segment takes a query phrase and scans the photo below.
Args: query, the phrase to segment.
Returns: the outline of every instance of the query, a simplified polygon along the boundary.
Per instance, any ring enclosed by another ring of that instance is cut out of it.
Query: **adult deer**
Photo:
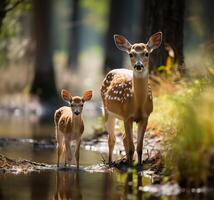
[[[152,51],[157,48],[161,45],[162,37],[162,32],[157,32],[148,39],[150,40],[146,43],[136,43],[132,45],[124,36],[120,35],[114,35],[114,40],[117,48],[129,54],[133,70],[123,69],[115,69],[109,72],[106,76],[103,82],[101,89],[101,94],[104,106],[105,122],[106,128],[109,135],[108,141],[109,151],[109,162],[112,162],[112,155],[115,143],[114,126],[115,128],[115,118],[123,120],[125,131],[123,142],[125,149],[128,162],[132,165],[134,151],[135,149],[133,141],[133,122],[138,122],[137,140],[137,144],[138,164],[142,164],[142,156],[143,140],[145,131],[147,126],[149,115],[153,111],[153,107],[152,92],[148,82],[149,80],[149,56]]]
[[[84,123],[82,117],[82,113],[83,107],[85,102],[90,100],[92,97],[92,91],[85,91],[83,97],[76,96],[72,96],[71,92],[68,91],[63,89],[61,92],[61,95],[63,99],[64,100],[70,104],[70,107],[66,106],[64,106],[56,110],[54,117],[55,128],[56,132],[57,148],[57,166],[59,166],[60,158],[62,153],[65,153],[65,167],[68,162],[70,162],[72,158],[72,154],[70,146],[71,141],[75,140],[76,142],[76,146],[75,153],[77,168],[79,168],[79,160],[81,137],[83,133],[84,129]]]

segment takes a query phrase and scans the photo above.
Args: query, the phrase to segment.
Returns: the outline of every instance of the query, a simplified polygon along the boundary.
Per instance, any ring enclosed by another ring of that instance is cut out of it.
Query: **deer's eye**
[[[81,104],[80,107],[83,107],[83,104]]]
[[[147,51],[144,55],[146,57],[150,56],[149,55]]]
[[[131,53],[129,54],[130,58],[133,58],[134,54],[133,56],[133,53]]]
[[[72,107],[75,105],[71,104],[69,105]]]

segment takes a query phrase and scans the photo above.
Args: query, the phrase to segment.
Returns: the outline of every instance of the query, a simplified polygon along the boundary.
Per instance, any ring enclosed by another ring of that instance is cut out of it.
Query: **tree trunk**
[[[206,51],[207,52],[208,52],[210,56],[212,63],[214,63],[214,57],[213,59],[214,49],[214,29],[213,20],[214,14],[213,10],[214,6],[214,1],[212,0],[204,0],[203,2],[202,0],[203,14],[203,23],[205,30],[205,39],[206,47],[205,45]]]
[[[109,23],[107,32],[106,41],[105,55],[104,68],[104,73],[105,73],[112,69],[117,68],[121,68],[123,63],[123,53],[118,51],[118,50],[115,45],[113,37],[114,34],[121,34],[128,38],[130,42],[134,41],[137,39],[139,39],[138,34],[139,30],[137,24],[138,24],[140,9],[139,4],[140,6],[140,0],[133,0],[130,4],[130,0],[116,0],[118,1],[111,0],[110,5]]]
[[[111,0],[110,2],[110,6],[109,11],[110,9],[109,18],[109,22],[106,39],[105,55],[104,68],[104,73],[105,73],[111,70],[111,69],[118,68],[122,67],[123,58],[123,54],[120,52],[119,52],[114,43],[114,40],[113,35],[116,34],[123,34],[124,21],[124,17],[126,13],[124,13],[125,9],[125,7],[124,0],[120,0],[114,1],[116,0]]]
[[[202,0],[203,12],[203,20],[206,33],[206,37],[208,37],[207,39],[213,42],[214,40],[214,30],[213,19],[214,15],[213,11],[214,5],[214,1],[212,0],[204,0],[203,2]]]
[[[0,33],[2,28],[3,23],[3,19],[4,19],[6,15],[6,11],[5,10],[7,5],[7,1],[5,0],[1,0],[0,3]]]
[[[79,45],[79,0],[71,0],[72,2],[72,9],[69,26],[70,28],[69,46],[68,53],[68,66],[73,70],[77,70],[78,64]]]
[[[39,96],[42,101],[46,101],[50,99],[55,98],[57,95],[55,80],[54,74],[53,59],[52,61],[53,53],[52,43],[51,26],[51,11],[52,0],[33,0],[33,23],[34,27],[33,31],[33,35],[35,42],[36,49],[35,52],[35,74],[33,82],[31,88],[31,93]]]
[[[123,61],[122,53],[118,53],[118,51],[115,46],[113,36],[113,34],[118,33],[116,34],[121,34],[122,30],[123,16],[123,0],[119,0],[115,1],[116,0],[111,0],[110,3],[110,7],[109,22],[106,39],[105,55],[104,68],[104,74],[112,69],[122,67],[122,59]]]
[[[143,0],[142,5],[142,38],[141,38],[143,42],[147,42],[151,35],[158,31],[163,31],[163,39],[161,47],[157,50],[153,52],[151,56],[150,71],[161,65],[166,65],[166,60],[168,56],[168,52],[167,49],[170,48],[174,51],[174,56],[175,62],[179,67],[179,71],[183,74],[185,71],[184,66],[183,43],[183,34],[184,12],[185,4],[184,0],[166,0],[162,1],[158,0]]]

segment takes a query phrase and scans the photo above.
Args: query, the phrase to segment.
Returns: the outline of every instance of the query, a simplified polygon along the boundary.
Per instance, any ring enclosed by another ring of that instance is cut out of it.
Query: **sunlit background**
[[[5,0],[1,2],[0,47],[0,97],[1,135],[11,136],[16,132],[21,136],[25,136],[31,132],[28,120],[37,122],[37,116],[52,120],[50,115],[56,107],[61,106],[59,92],[63,88],[71,90],[74,95],[82,95],[84,90],[93,89],[93,102],[86,105],[85,111],[94,118],[101,114],[101,101],[99,90],[103,78],[106,72],[113,68],[130,67],[128,56],[116,49],[113,40],[113,34],[124,34],[132,44],[138,41],[147,42],[149,36],[157,31],[162,31],[164,40],[161,50],[154,54],[151,69],[156,73],[161,65],[166,72],[172,65],[177,67],[171,70],[184,71],[189,75],[196,76],[207,73],[207,67],[213,66],[213,48],[212,1],[166,1],[162,3],[155,1],[150,2],[141,0],[123,1],[104,0],[100,1],[90,0],[60,0],[49,1]],[[39,102],[44,102],[42,109]],[[52,134],[45,132],[48,137]],[[13,133],[8,129],[8,124]],[[163,56],[157,56],[161,52]],[[13,124],[16,128],[14,133]],[[16,122],[12,122],[15,117]],[[89,132],[94,131],[89,128]]]

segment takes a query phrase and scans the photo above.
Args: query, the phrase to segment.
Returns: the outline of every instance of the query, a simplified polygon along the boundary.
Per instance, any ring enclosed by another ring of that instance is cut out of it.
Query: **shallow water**
[[[35,148],[31,146],[33,145],[28,144],[24,144],[23,143],[14,145],[13,144],[3,147],[5,148],[0,148],[0,152],[10,158],[15,159],[25,159],[43,163],[52,164],[56,164],[56,153],[55,148]],[[86,150],[81,148],[80,155],[80,165],[83,166],[87,166],[95,164],[101,162],[102,158],[101,154],[97,152],[89,151]],[[71,164],[75,164],[75,163],[74,155]],[[61,163],[63,163],[64,158],[62,157]]]
[[[203,200],[213,199],[211,194],[206,197],[201,194],[192,194],[190,195],[184,194],[177,196],[167,196],[165,195],[161,196],[146,192],[143,192],[140,188],[148,183],[146,179],[130,173],[121,174],[117,172],[107,173],[95,173],[79,172],[79,173],[68,171],[57,171],[52,172],[47,172],[33,173],[26,175],[22,175],[0,174],[0,199],[3,200],[14,199],[19,200],[26,200],[30,199],[34,200],[48,200],[46,199],[67,200],[73,199],[77,200],[81,199],[94,200],[101,200],[105,199],[112,200],[132,199],[143,200],[193,200],[205,199]]]
[[[30,199],[86,199],[90,200],[99,199],[126,199],[126,197],[131,197],[135,195],[131,189],[126,185],[124,185],[117,180],[118,177],[114,174],[104,173],[85,173],[57,172],[45,172],[41,173],[34,173],[27,175],[0,175],[1,182],[0,185],[0,199],[23,199],[21,200]],[[142,195],[142,191],[141,194],[136,195]]]
[[[53,170],[51,171],[36,172],[28,174],[21,174],[17,175],[11,174],[0,174],[0,200],[17,199],[25,200],[30,199],[34,200],[53,199],[65,199],[63,200],[74,199],[76,200],[81,199],[93,200],[106,199],[110,200],[125,199],[131,199],[154,200],[158,199],[163,200],[182,200],[203,199],[205,200],[212,199],[212,193],[207,197],[201,194],[196,194],[173,196],[168,196],[155,193],[150,189],[151,192],[145,192],[146,186],[151,184],[151,180],[145,176],[139,175],[135,172],[131,173],[122,173],[115,170],[112,172],[96,172],[96,170],[92,173],[81,171],[78,173],[74,171],[57,171]],[[54,130],[52,124],[42,124],[37,122],[31,123],[28,121],[15,121],[11,120],[10,122],[6,121],[0,121],[0,137],[44,139],[53,138]],[[10,158],[19,159],[25,159],[52,164],[56,164],[56,154],[55,149],[53,146],[49,148],[39,148],[29,143],[14,143],[0,146],[0,152]],[[80,163],[81,167],[86,167],[102,163],[102,157],[100,153],[87,150],[81,149],[80,156]],[[71,164],[75,164],[74,159]]]
[[[37,115],[33,114],[20,114],[21,112],[18,108],[16,109],[12,109],[13,111],[8,113],[7,109],[5,114],[4,110],[2,110],[1,106],[0,108],[0,137],[13,138],[29,138],[38,139],[51,138],[55,137],[54,120],[54,114],[49,114],[47,118],[45,118],[45,122],[41,122],[41,121]],[[102,115],[100,105],[96,103],[89,103],[84,106],[83,115],[84,123],[85,127],[83,135],[83,137],[87,137],[91,136],[94,132],[94,129],[102,127],[102,124],[99,124],[97,118]]]

